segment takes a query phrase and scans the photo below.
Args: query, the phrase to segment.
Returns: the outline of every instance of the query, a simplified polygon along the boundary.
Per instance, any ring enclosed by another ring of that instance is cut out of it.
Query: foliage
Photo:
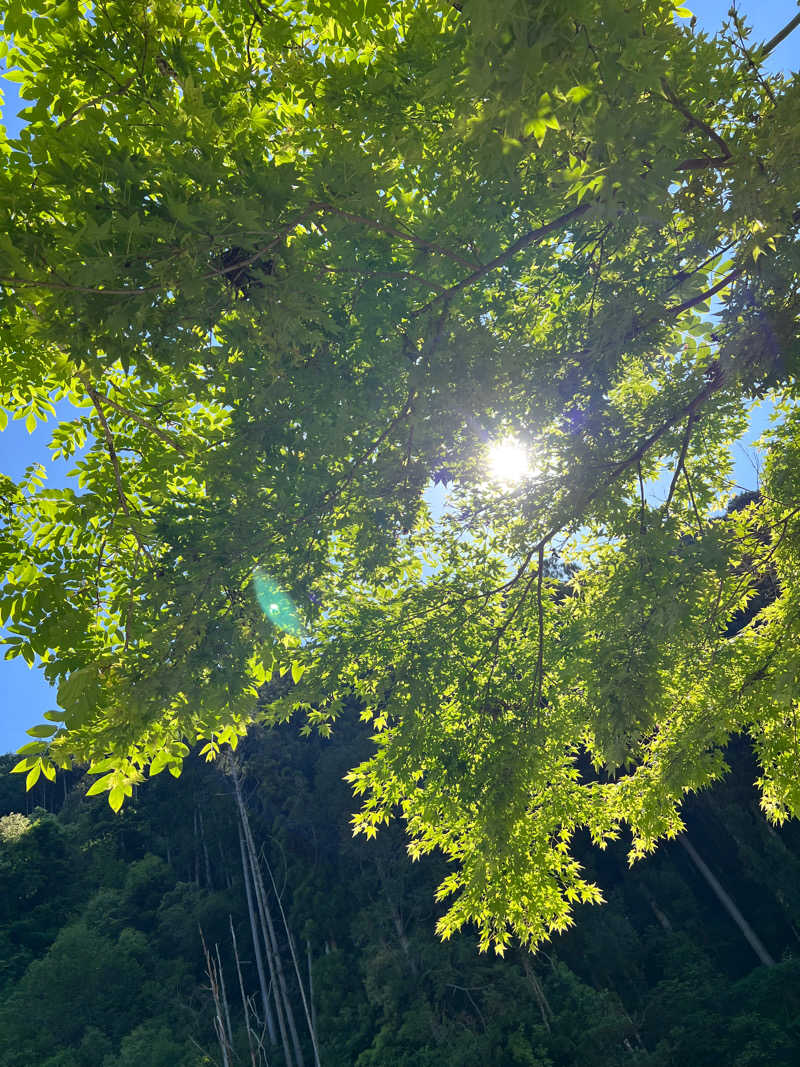
[[[350,776],[365,804],[355,826],[369,835],[398,812],[406,822],[414,858],[439,848],[451,863],[438,892],[454,902],[438,923],[445,937],[469,920],[501,952],[514,934],[530,945],[569,925],[573,904],[601,897],[571,847],[579,831],[603,846],[631,828],[633,858],[681,828],[680,800],[722,774],[727,737],[749,732],[760,758],[764,810],[778,822],[799,810],[796,736],[798,559],[797,277],[798,80],[764,74],[768,45],[749,44],[739,16],[711,39],[666,0],[430,1],[178,5],[173,0],[9,3],[4,22],[6,60],[28,106],[21,136],[0,144],[0,363],[3,410],[33,428],[62,399],[73,407],[52,433],[53,454],[78,457],[73,488],[48,490],[40,468],[0,485],[3,613],[10,655],[41,662],[62,707],[34,729],[19,766],[29,782],[86,759],[116,811],[147,772],[179,769],[198,738],[209,760],[257,718],[276,723],[302,708],[309,728],[326,732],[355,693],[377,746]],[[730,444],[742,432],[749,400],[771,395],[777,412],[759,498],[729,513]],[[513,487],[487,483],[485,437],[523,439],[535,456],[536,474]],[[260,609],[252,575],[274,590],[293,625],[279,630]],[[729,630],[768,574],[775,592],[733,639]],[[447,514],[435,523],[422,493],[431,482],[451,483]],[[293,686],[263,687],[290,669]]]
[[[575,853],[609,889],[607,907],[583,909],[580,923],[533,956],[515,947],[504,959],[476,953],[472,931],[441,942],[432,929],[443,908],[432,897],[445,865],[436,855],[408,864],[400,826],[391,826],[373,843],[350,834],[351,795],[341,776],[354,754],[370,748],[366,727],[347,715],[330,741],[300,738],[291,725],[250,734],[241,753],[243,787],[258,848],[269,858],[303,965],[309,954],[321,1061],[327,1067],[430,1064],[452,1067],[498,1063],[524,1067],[666,1067],[675,1063],[794,1066],[800,1049],[797,943],[800,904],[779,894],[783,874],[773,859],[778,848],[787,869],[800,858],[798,826],[772,830],[758,811],[751,757],[743,746],[730,749],[731,778],[689,804],[686,816],[691,838],[781,963],[764,968],[679,849],[669,845],[628,872],[621,841],[599,855],[584,838]],[[257,982],[233,822],[236,817],[230,782],[205,762],[190,758],[180,783],[163,775],[114,817],[102,797],[85,797],[85,782],[76,785],[57,814],[36,813],[26,836],[0,846],[4,908],[0,924],[2,945],[15,944],[38,907],[41,940],[21,970],[0,972],[0,1067],[107,1067],[140,1063],[186,1067],[219,1061],[210,1024],[213,1010],[198,929],[220,950],[234,1035],[232,1065],[250,1064],[228,917],[236,932],[245,989],[254,994]],[[54,854],[53,841],[43,836],[32,851],[40,825],[67,841],[67,861],[30,897],[26,871]],[[277,1047],[266,1051],[277,1067],[284,1061]],[[24,783],[16,777],[17,802],[24,802]],[[203,813],[204,837],[198,837],[198,810]]]

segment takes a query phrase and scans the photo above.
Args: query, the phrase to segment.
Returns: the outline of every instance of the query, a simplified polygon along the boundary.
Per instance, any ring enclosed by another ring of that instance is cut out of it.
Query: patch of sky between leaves
[[[37,421],[35,428],[30,432],[23,419],[9,419],[7,426],[0,433],[0,472],[18,483],[24,479],[34,466],[38,466],[46,481],[46,488],[57,489],[71,487],[78,493],[76,464],[84,457],[93,443],[93,439],[88,436],[82,447],[78,449],[68,458],[54,459],[49,445],[53,429],[62,423],[80,418],[86,412],[75,407],[66,399],[55,403],[55,414],[45,420]]]

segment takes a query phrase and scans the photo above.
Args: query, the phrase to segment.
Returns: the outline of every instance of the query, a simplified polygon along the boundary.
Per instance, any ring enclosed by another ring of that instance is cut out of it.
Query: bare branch
[[[776,47],[800,25],[800,12],[794,18],[789,21],[778,33],[758,50],[755,57],[757,62],[762,63]]]
[[[663,315],[668,315],[675,318],[683,312],[703,303],[707,300],[726,287],[744,272],[744,266],[739,266],[730,272],[719,282],[714,286],[702,293],[678,305],[674,305],[663,310]]]
[[[707,169],[713,167],[723,167],[728,166],[731,162],[731,156],[714,156],[686,159],[677,165],[676,170],[681,171],[691,171]]]
[[[642,534],[646,534],[646,506],[644,486],[641,465],[641,460],[637,460],[637,469],[640,497],[640,529]]]
[[[704,526],[698,510],[691,482],[688,472],[684,463],[681,468],[687,485],[693,510],[698,526],[698,533],[702,536]]]

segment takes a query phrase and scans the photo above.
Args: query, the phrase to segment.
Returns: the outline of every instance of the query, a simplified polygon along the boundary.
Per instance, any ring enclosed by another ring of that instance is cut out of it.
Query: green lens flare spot
[[[300,637],[306,636],[306,631],[297,608],[291,599],[280,587],[274,578],[257,568],[254,573],[253,579],[257,600],[267,619],[277,628],[293,636]]]

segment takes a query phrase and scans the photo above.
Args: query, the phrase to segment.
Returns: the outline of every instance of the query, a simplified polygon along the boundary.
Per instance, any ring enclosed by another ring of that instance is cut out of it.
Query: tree
[[[376,752],[350,776],[365,803],[355,827],[369,834],[398,811],[407,823],[412,857],[438,847],[454,865],[439,891],[456,899],[438,927],[445,937],[469,920],[501,951],[514,933],[530,945],[570,922],[571,902],[601,897],[569,852],[579,827],[601,845],[629,827],[634,858],[681,829],[680,798],[724,772],[723,745],[732,732],[749,732],[760,760],[764,810],[778,822],[799,810],[796,721],[800,418],[796,408],[798,80],[765,74],[762,60],[800,21],[798,14],[772,42],[753,44],[738,14],[712,39],[664,0],[349,3],[264,5],[258,0],[201,5],[42,2],[32,11],[12,2],[5,17],[6,60],[30,105],[21,136],[3,144],[0,254],[3,408],[32,427],[61,399],[75,407],[53,432],[54,455],[79,456],[77,489],[47,490],[36,468],[19,484],[2,480],[3,616],[10,620],[8,654],[40,659],[62,707],[36,728],[19,766],[30,779],[85,758],[116,809],[145,774],[179,767],[196,739],[210,759],[255,719],[277,722],[302,709],[308,729],[327,730],[354,697],[375,728]],[[770,395],[780,417],[766,447],[763,490],[750,505],[719,516],[730,494],[730,444],[742,432],[748,400]],[[486,479],[486,438],[525,442],[537,469],[513,486]],[[733,639],[727,629],[768,573],[778,592]],[[435,523],[422,493],[431,482],[451,483],[452,507]],[[293,686],[264,686],[290,668]]]

